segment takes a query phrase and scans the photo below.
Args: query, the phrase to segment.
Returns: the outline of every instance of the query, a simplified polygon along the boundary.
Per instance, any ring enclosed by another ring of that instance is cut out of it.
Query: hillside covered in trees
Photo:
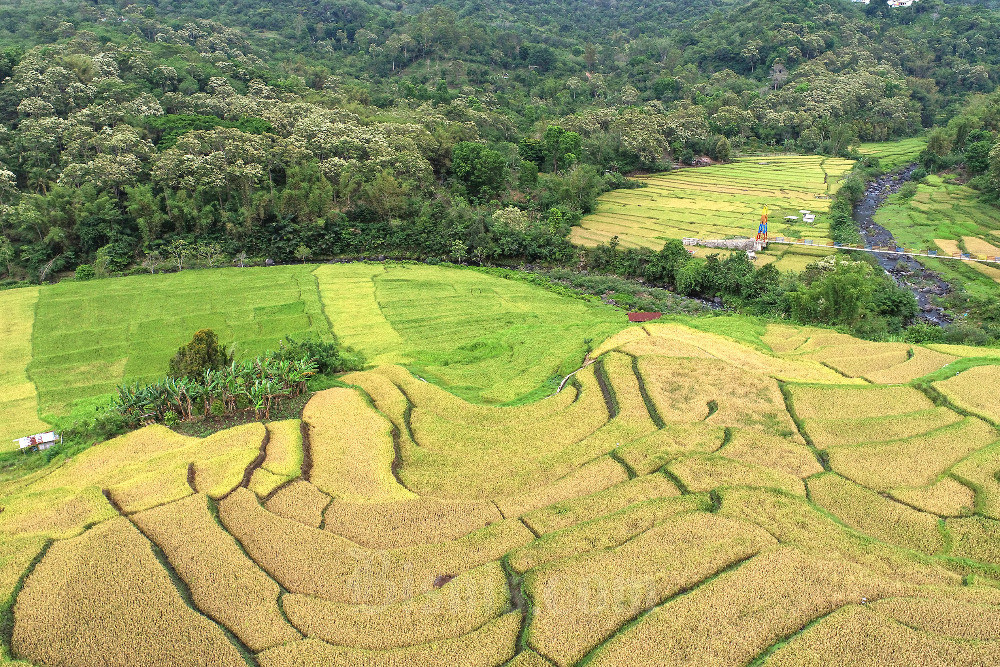
[[[0,8],[0,278],[39,281],[84,265],[99,274],[183,265],[198,253],[207,262],[381,255],[483,262],[577,263],[579,251],[566,240],[570,228],[605,189],[632,186],[626,175],[705,157],[725,161],[734,151],[775,150],[845,154],[852,143],[910,136],[948,121],[975,100],[977,142],[992,147],[1000,124],[1000,99],[994,95],[1000,58],[1000,14],[984,7],[923,0],[910,9],[793,0],[701,3],[694,7],[678,2],[442,2],[385,3],[230,0],[134,4],[102,1],[83,3],[30,2]]]

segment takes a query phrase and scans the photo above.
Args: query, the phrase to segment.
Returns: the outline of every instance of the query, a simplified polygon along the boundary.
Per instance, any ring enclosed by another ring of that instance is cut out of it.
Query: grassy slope
[[[341,264],[320,266],[316,271],[328,316],[340,340],[364,352],[372,363],[401,363],[468,400],[500,403],[519,400],[556,375],[568,373],[578,366],[591,343],[595,344],[624,326],[624,315],[615,309],[565,297],[525,283],[497,278],[478,271],[416,265]]]
[[[646,178],[647,188],[615,191],[601,197],[596,212],[583,220],[580,226],[573,229],[573,241],[582,245],[596,245],[617,235],[624,247],[644,246],[658,250],[668,238],[720,238],[755,235],[763,205],[770,207],[769,230],[770,236],[805,237],[818,241],[829,240],[829,222],[823,214],[829,207],[827,196],[836,193],[841,178],[852,165],[851,161],[814,156],[769,156],[740,159],[731,164],[675,171]],[[761,261],[777,261],[780,269],[799,270],[814,258],[815,249],[772,246],[771,257],[765,256]],[[799,210],[809,210],[818,215],[814,224],[803,224]],[[785,216],[796,216],[798,221],[786,221]]]
[[[40,289],[36,287],[0,292],[0,312],[4,313],[0,321],[0,416],[0,450],[12,447],[11,439],[44,430],[48,426],[37,418],[37,396],[35,388],[26,374],[27,363],[30,358],[34,312]]]

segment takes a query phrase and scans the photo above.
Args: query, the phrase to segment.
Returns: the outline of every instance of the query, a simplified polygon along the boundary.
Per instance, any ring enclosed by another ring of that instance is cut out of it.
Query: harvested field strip
[[[963,503],[962,508],[975,508],[977,512],[985,516],[1000,520],[1000,442],[994,444],[970,455],[969,457],[955,465],[951,472],[957,479],[961,480],[966,490],[975,489],[975,500],[974,504]]]
[[[828,387],[791,385],[790,388],[798,417],[804,420],[815,419],[855,419],[891,416],[929,410],[935,407],[928,397],[912,387],[895,386],[889,387]]]
[[[910,586],[882,578],[855,563],[808,556],[790,548],[783,547],[764,554],[655,609],[611,638],[585,664],[593,666],[628,664],[642,666],[747,664],[777,641],[796,632],[811,621],[852,602],[860,602],[862,597],[872,599],[907,590]]]
[[[611,513],[638,502],[659,498],[665,498],[679,495],[679,489],[663,474],[652,474],[621,482],[604,490],[563,501],[525,514],[522,518],[536,532],[542,534],[558,530]]]
[[[65,665],[66,656],[74,656],[74,664],[89,665],[124,664],[134,665],[199,664],[246,666],[243,656],[215,624],[190,609],[179,595],[144,538],[124,517],[107,521],[79,537],[54,544],[28,578],[16,604],[12,647],[14,654],[36,662]]]
[[[947,469],[976,450],[998,440],[998,431],[986,423],[976,418],[966,418],[957,423],[918,437],[882,443],[837,448],[830,451],[829,456],[830,466],[845,477],[876,491],[887,491],[897,487],[916,487],[930,485]]]
[[[242,544],[251,558],[289,591],[352,604],[386,604],[409,598],[432,589],[439,576],[453,576],[497,559],[505,553],[535,538],[519,521],[510,520],[499,522],[452,542],[388,550],[365,549],[341,537],[282,518],[263,509],[249,491],[241,489],[219,503],[220,517],[224,525]]]
[[[382,651],[376,651],[336,647],[315,639],[306,639],[262,652],[257,657],[261,667],[309,667],[320,664],[338,667],[398,667],[404,665],[447,665],[451,667],[481,667],[485,665],[501,665],[515,655],[517,638],[520,630],[521,614],[509,613],[487,624],[478,630],[460,637],[406,648]]]
[[[364,547],[376,549],[388,549],[420,544],[431,544],[454,540],[503,519],[495,504],[488,501],[445,500],[430,498],[417,498],[410,500],[383,502],[354,502],[334,500],[324,512],[324,529],[342,536]]]
[[[390,423],[364,400],[356,390],[335,388],[316,393],[303,410],[303,421],[309,424],[312,461],[309,481],[329,495],[348,500],[385,501],[409,498],[414,496],[394,478],[392,468],[395,453]]]
[[[635,503],[615,512],[547,534],[515,550],[508,556],[511,567],[522,573],[546,563],[568,558],[589,552],[617,547],[672,517],[690,512],[707,510],[709,506],[708,496],[691,494],[680,497],[659,498]]]
[[[1000,662],[1000,643],[959,641],[915,630],[887,618],[865,605],[852,604],[832,614],[821,622],[809,628],[778,649],[769,657],[767,664],[777,667],[828,664],[905,665],[946,665],[976,667]]]
[[[682,482],[690,492],[707,492],[720,488],[738,486],[749,486],[776,489],[805,497],[805,488],[801,479],[791,474],[710,454],[693,454],[672,461],[666,465],[666,469]]]
[[[809,479],[810,499],[852,527],[866,534],[886,542],[930,554],[940,553],[945,547],[944,540],[938,528],[938,520],[936,516],[914,510],[840,477],[832,472]]]
[[[741,429],[731,429],[729,438],[720,452],[727,458],[749,465],[754,465],[800,478],[804,478],[822,471],[822,467],[809,447],[784,438]]]
[[[174,569],[189,587],[194,604],[204,613],[231,631],[254,652],[301,637],[284,619],[278,607],[279,587],[250,560],[231,536],[222,529],[210,512],[206,495],[196,495],[177,502],[136,514],[132,518],[145,535],[163,550]]]
[[[974,492],[967,486],[949,477],[944,477],[930,486],[913,488],[907,487],[892,489],[889,494],[901,502],[921,510],[940,516],[949,517],[966,515],[971,515],[976,505],[976,498]],[[954,468],[958,469],[967,462],[972,462],[976,454],[974,454]]]
[[[26,370],[31,359],[32,330],[35,319],[35,309],[40,287],[31,287],[0,291],[0,310],[4,315],[0,320],[0,414],[5,416],[0,422],[0,452],[16,448],[11,439],[49,430],[49,425],[38,418],[38,398],[35,386],[28,377]]]
[[[749,558],[774,542],[773,538],[750,524],[722,519],[714,515],[698,513],[679,516],[668,520],[619,547],[605,552],[595,552],[548,564],[528,572],[525,577],[525,590],[534,603],[532,620],[528,633],[530,647],[561,665],[573,664],[588,653],[591,648],[638,614],[728,565]]]
[[[264,504],[267,510],[282,517],[293,520],[313,528],[319,528],[324,518],[324,510],[334,501],[331,497],[325,494],[312,484],[303,480],[296,480],[277,490]]]
[[[933,387],[942,393],[958,408],[983,417],[1000,425],[1000,403],[997,399],[996,389],[1000,384],[1000,367],[993,365],[972,367],[949,379],[934,383]]]
[[[918,378],[936,371],[955,361],[957,357],[918,346],[912,348],[912,357],[900,364],[883,370],[877,370],[865,373],[864,378],[879,384],[899,384],[906,383]]]
[[[875,441],[888,441],[914,437],[934,431],[962,420],[963,416],[945,407],[935,407],[930,409],[909,413],[881,417],[808,419],[803,422],[806,429],[815,445],[823,449],[857,445]]]
[[[548,485],[518,496],[495,499],[497,507],[504,516],[515,517],[532,510],[550,505],[554,503],[597,492],[629,479],[627,471],[611,457],[605,456],[589,463]]]
[[[503,613],[509,604],[506,577],[499,563],[491,563],[459,575],[439,588],[405,601],[383,606],[352,605],[300,595],[288,595],[283,600],[284,609],[292,623],[307,636],[321,639],[334,645],[375,650],[383,650],[418,645],[456,637],[475,631]]]
[[[640,476],[659,470],[670,460],[692,452],[715,452],[724,442],[725,432],[724,427],[707,425],[701,422],[687,424],[681,423],[668,423],[664,428],[636,441],[624,445],[616,451],[617,455],[631,467]]]

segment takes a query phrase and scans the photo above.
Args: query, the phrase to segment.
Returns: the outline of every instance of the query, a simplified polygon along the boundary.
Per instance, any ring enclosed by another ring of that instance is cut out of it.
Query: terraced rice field
[[[862,143],[855,148],[862,155],[876,157],[879,161],[880,167],[885,171],[892,171],[911,164],[917,161],[921,153],[926,147],[926,141],[922,138],[912,138],[895,141],[876,143]]]
[[[757,232],[762,206],[769,206],[769,235],[813,239],[819,242],[829,240],[829,221],[825,215],[843,177],[854,163],[848,160],[815,156],[769,156],[738,159],[727,165],[681,169],[640,179],[647,187],[631,190],[617,190],[602,196],[594,213],[585,217],[579,226],[573,228],[571,238],[577,244],[589,246],[606,243],[616,235],[623,247],[647,247],[658,251],[667,240],[688,237],[711,239],[754,236]],[[790,257],[779,257],[790,269],[801,253],[797,249]],[[814,223],[803,223],[801,210],[811,210],[816,216]],[[795,221],[785,220],[786,216],[796,217]]]
[[[163,377],[170,357],[200,328],[211,328],[242,357],[276,349],[284,336],[337,339],[361,351],[371,363],[402,363],[421,376],[473,401],[504,403],[541,390],[552,377],[570,372],[586,354],[589,340],[600,340],[622,327],[620,312],[607,306],[563,297],[528,283],[502,279],[478,271],[402,264],[346,264],[195,271],[84,282],[65,281],[52,286],[0,291],[0,449],[11,449],[13,438],[38,433],[65,416],[91,417],[94,404],[105,401],[119,384]],[[270,484],[263,471],[256,484]]]
[[[918,185],[916,195],[909,199],[893,196],[876,214],[874,221],[891,231],[898,242],[908,248],[937,250],[944,254],[968,253],[983,258],[1000,256],[1000,209],[981,200],[978,192],[966,186],[948,182],[937,176],[931,175]],[[918,258],[928,267],[943,274],[946,279],[962,284],[970,293],[996,298],[1000,281],[1000,268],[976,262],[964,263]]]
[[[562,391],[536,402],[512,406],[473,404],[392,364],[346,375],[348,386],[314,394],[299,421],[243,425],[200,440],[151,426],[102,444],[26,477],[0,482],[0,573],[5,654],[36,664],[221,665],[396,665],[531,666],[879,664],[985,665],[1000,662],[1000,486],[1000,438],[983,384],[1000,371],[1000,355],[934,386],[952,402],[939,406],[912,381],[954,363],[961,351],[872,343],[817,329],[777,326],[741,329],[741,340],[672,323],[630,327],[598,344]]]

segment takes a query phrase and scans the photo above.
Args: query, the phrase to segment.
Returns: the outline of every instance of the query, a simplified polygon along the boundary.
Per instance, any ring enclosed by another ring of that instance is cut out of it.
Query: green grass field
[[[863,143],[857,146],[857,151],[863,155],[874,157],[878,159],[881,167],[886,171],[892,171],[916,162],[920,154],[926,147],[926,141],[922,138],[910,138],[897,141],[873,143]]]
[[[276,348],[285,335],[336,337],[360,351],[373,363],[399,363],[470,401],[502,403],[527,398],[557,373],[568,373],[580,363],[591,341],[604,338],[623,326],[624,314],[612,308],[560,295],[527,283],[503,279],[479,271],[415,265],[344,264],[208,270],[83,282],[68,281],[49,286],[0,292],[0,303],[15,316],[5,319],[0,354],[0,446],[10,449],[12,438],[34,433],[66,415],[86,416],[95,404],[107,399],[119,383],[154,379],[165,375],[169,359],[199,328],[212,328],[243,357]]]
[[[940,177],[931,175],[917,186],[917,194],[907,200],[895,194],[876,214],[875,221],[889,230],[902,246],[918,249],[934,249],[949,255],[957,252],[970,253],[983,257],[1000,255],[1000,209],[980,200],[978,192],[966,186],[947,182]],[[1000,271],[979,263],[964,263],[918,258],[930,268],[943,274],[948,281],[961,283],[970,293],[996,297]]]

